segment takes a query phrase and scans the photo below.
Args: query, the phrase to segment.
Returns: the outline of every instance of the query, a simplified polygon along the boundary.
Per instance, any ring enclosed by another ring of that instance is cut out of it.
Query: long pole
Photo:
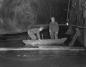
[[[69,19],[70,7],[71,0],[69,0],[68,5],[67,16],[67,20],[66,18],[67,23],[69,23]]]

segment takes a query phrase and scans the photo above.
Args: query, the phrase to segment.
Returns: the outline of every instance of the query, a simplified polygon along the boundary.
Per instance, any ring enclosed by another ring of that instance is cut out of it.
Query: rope
[[[72,25],[70,26],[75,27],[85,29],[86,27],[82,26],[84,27],[76,25]]]

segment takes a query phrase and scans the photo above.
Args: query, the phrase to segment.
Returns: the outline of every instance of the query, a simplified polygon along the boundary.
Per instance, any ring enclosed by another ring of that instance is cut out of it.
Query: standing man
[[[51,21],[49,25],[49,30],[51,39],[58,39],[59,26],[57,22],[56,22],[54,17],[51,17]]]

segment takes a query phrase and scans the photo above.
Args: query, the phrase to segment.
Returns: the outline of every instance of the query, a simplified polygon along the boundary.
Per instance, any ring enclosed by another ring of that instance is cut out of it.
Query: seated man
[[[59,26],[57,22],[56,22],[54,17],[51,17],[51,21],[49,25],[49,30],[51,38],[52,39],[58,39]]]
[[[40,39],[40,31],[44,30],[43,29],[43,27],[39,27],[41,28],[36,28],[29,30],[28,29],[28,34],[32,40]]]

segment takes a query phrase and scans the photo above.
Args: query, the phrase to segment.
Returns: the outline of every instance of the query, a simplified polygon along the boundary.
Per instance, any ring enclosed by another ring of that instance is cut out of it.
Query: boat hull
[[[59,39],[51,39],[39,40],[23,40],[23,41],[27,47],[29,45],[35,46],[39,45],[40,46],[44,46],[54,44],[62,44],[68,39],[66,38],[63,38]]]

